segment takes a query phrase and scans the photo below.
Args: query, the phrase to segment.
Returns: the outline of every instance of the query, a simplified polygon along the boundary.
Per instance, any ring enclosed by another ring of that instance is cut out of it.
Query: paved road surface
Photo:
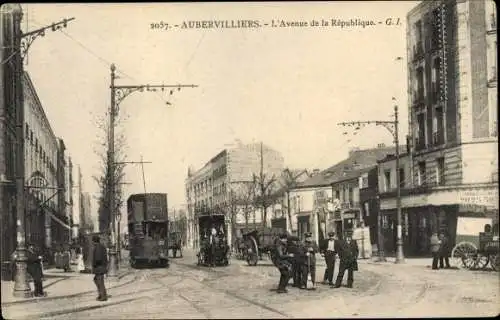
[[[277,270],[266,261],[252,268],[241,261],[235,261],[228,267],[212,268],[196,267],[194,257],[186,256],[182,259],[174,259],[169,269],[146,269],[134,270],[134,282],[109,290],[112,297],[105,303],[95,301],[95,294],[86,293],[81,296],[21,304],[4,308],[3,313],[31,318],[58,319],[121,319],[188,318],[202,319],[219,318],[286,318],[309,317],[411,317],[448,316],[491,316],[499,313],[499,273],[477,271],[443,270],[436,271],[414,266],[360,264],[360,272],[355,273],[355,287],[351,289],[345,288],[331,289],[327,286],[321,286],[315,291],[307,291],[291,288],[288,294],[277,294],[271,290],[277,286]],[[319,267],[318,278],[322,277],[324,268]]]

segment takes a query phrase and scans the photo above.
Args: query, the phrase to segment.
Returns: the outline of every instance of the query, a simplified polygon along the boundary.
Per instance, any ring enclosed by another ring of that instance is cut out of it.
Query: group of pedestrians
[[[352,239],[352,231],[346,231],[344,239],[338,239],[333,231],[328,234],[329,238],[324,241],[320,247],[312,238],[312,233],[305,233],[305,241],[301,242],[296,239],[285,234],[281,234],[276,245],[276,265],[280,272],[280,278],[278,286],[277,293],[287,293],[286,287],[290,279],[293,279],[293,287],[297,287],[301,289],[316,289],[316,254],[319,253],[325,257],[327,267],[324,274],[324,284],[328,284],[333,288],[337,288],[341,286],[346,270],[348,274],[347,287],[352,289],[354,278],[354,271],[358,270],[357,258],[359,253],[358,247],[356,241]],[[335,263],[337,254],[340,260],[339,271],[335,283],[333,283],[334,271]],[[307,282],[310,275],[311,287],[307,288]]]
[[[433,259],[432,262],[432,269],[437,271],[438,267],[438,261],[439,263],[439,268],[443,269],[444,268],[450,268],[449,257],[451,249],[448,237],[442,231],[439,235],[435,231],[430,238],[430,245]]]
[[[92,240],[94,244],[93,257],[93,264],[94,282],[96,285],[98,292],[97,301],[106,301],[108,297],[105,286],[104,279],[108,269],[108,255],[106,247],[100,242],[100,238],[98,235],[94,235]],[[28,244],[26,252],[27,257],[27,272],[33,280],[34,286],[34,297],[46,297],[47,295],[43,286],[44,275],[43,266],[43,257],[33,244]],[[79,271],[84,268],[82,251],[78,251],[77,254],[77,267]],[[15,251],[12,255],[12,261],[17,261],[17,254]],[[13,266],[13,270],[15,270],[15,266]]]

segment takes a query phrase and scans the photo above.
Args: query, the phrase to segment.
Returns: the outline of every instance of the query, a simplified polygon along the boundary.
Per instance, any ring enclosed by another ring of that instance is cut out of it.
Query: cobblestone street
[[[59,297],[3,304],[2,309],[4,317],[11,319],[27,318],[58,319],[92,319],[211,318],[282,318],[315,317],[380,317],[485,316],[498,314],[498,273],[460,270],[433,270],[416,265],[375,264],[360,260],[360,271],[355,274],[354,289],[344,288],[332,289],[328,286],[318,285],[317,291],[308,291],[290,288],[288,294],[277,294],[271,290],[277,286],[278,272],[268,261],[264,260],[254,267],[248,267],[244,261],[234,260],[229,267],[209,268],[197,267],[193,256],[188,253],[181,259],[172,259],[170,269],[145,269],[133,270],[116,284],[108,282],[110,298],[107,302],[95,302],[95,292],[85,292],[67,297]],[[317,279],[321,280],[325,265],[319,261]],[[88,281],[93,281],[88,275],[80,275]],[[66,284],[71,287],[70,279]]]

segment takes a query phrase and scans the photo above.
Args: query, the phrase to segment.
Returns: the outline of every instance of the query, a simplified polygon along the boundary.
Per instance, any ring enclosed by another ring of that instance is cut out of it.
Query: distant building
[[[263,213],[253,206],[244,212],[242,202],[245,197],[256,190],[249,190],[248,186],[252,184],[254,175],[259,175],[262,167],[262,171],[268,178],[280,176],[284,166],[284,159],[281,153],[261,143],[244,144],[239,141],[220,152],[210,160],[200,169],[196,171],[190,168],[188,172],[188,176],[185,183],[189,226],[187,234],[193,237],[188,239],[188,244],[198,248],[199,232],[197,225],[197,217],[212,214],[226,214],[229,241],[232,241],[233,234],[238,225],[244,224],[245,220],[250,220],[253,226],[262,223]],[[272,207],[267,208],[269,221],[271,217]],[[229,221],[233,215],[236,221]],[[235,210],[234,215],[228,213]]]
[[[365,186],[359,183],[360,178],[371,173],[371,177],[375,177],[377,161],[383,159],[387,154],[394,153],[394,147],[388,147],[380,144],[377,148],[365,149],[354,149],[349,152],[348,158],[322,171],[313,173],[312,177],[299,184],[290,190],[292,224],[292,232],[301,237],[307,232],[312,232],[316,242],[322,240],[327,232],[334,231],[340,234],[347,229],[351,229],[362,221],[366,223],[371,228],[375,228],[371,218],[367,220],[367,215],[376,214],[376,208],[365,210],[365,204],[361,205],[362,201],[373,203],[373,195],[361,198],[361,194],[370,195]],[[375,190],[376,182],[369,185]],[[365,189],[362,194],[359,189]]]

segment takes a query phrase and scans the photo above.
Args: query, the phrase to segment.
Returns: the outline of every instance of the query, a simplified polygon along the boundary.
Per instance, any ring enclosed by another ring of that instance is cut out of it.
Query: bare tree
[[[274,174],[270,177],[266,174],[261,171],[260,175],[258,176],[254,174],[253,179],[256,191],[255,200],[256,206],[262,209],[262,213],[263,225],[265,228],[267,225],[267,209],[274,204],[275,200],[273,195],[273,191],[275,191],[275,183],[277,180]]]
[[[285,190],[284,189],[286,196],[286,209],[290,230],[292,230],[292,220],[291,211],[290,190],[295,187],[296,187],[299,181],[299,177],[305,172],[303,171],[302,171],[296,174],[291,170],[287,167],[283,172],[283,182]],[[309,175],[306,170],[305,174],[306,173],[309,178]]]
[[[115,147],[113,160],[108,158],[109,151],[108,139],[109,129],[109,123],[106,117],[98,117],[95,121],[95,126],[98,130],[98,134],[96,138],[94,152],[99,158],[99,174],[93,176],[94,181],[96,182],[100,190],[100,194],[98,198],[99,230],[108,232],[110,230],[111,216],[111,212],[118,212],[123,204],[123,184],[125,175],[124,170],[124,164],[115,164],[118,162],[124,162],[126,158],[125,152],[126,144],[125,136],[122,131],[115,135]],[[110,210],[108,201],[109,197],[109,185],[110,177],[114,177],[114,190],[115,208]],[[109,159],[115,163],[112,167],[113,171],[112,173]],[[116,121],[114,125],[118,125],[120,121]]]

